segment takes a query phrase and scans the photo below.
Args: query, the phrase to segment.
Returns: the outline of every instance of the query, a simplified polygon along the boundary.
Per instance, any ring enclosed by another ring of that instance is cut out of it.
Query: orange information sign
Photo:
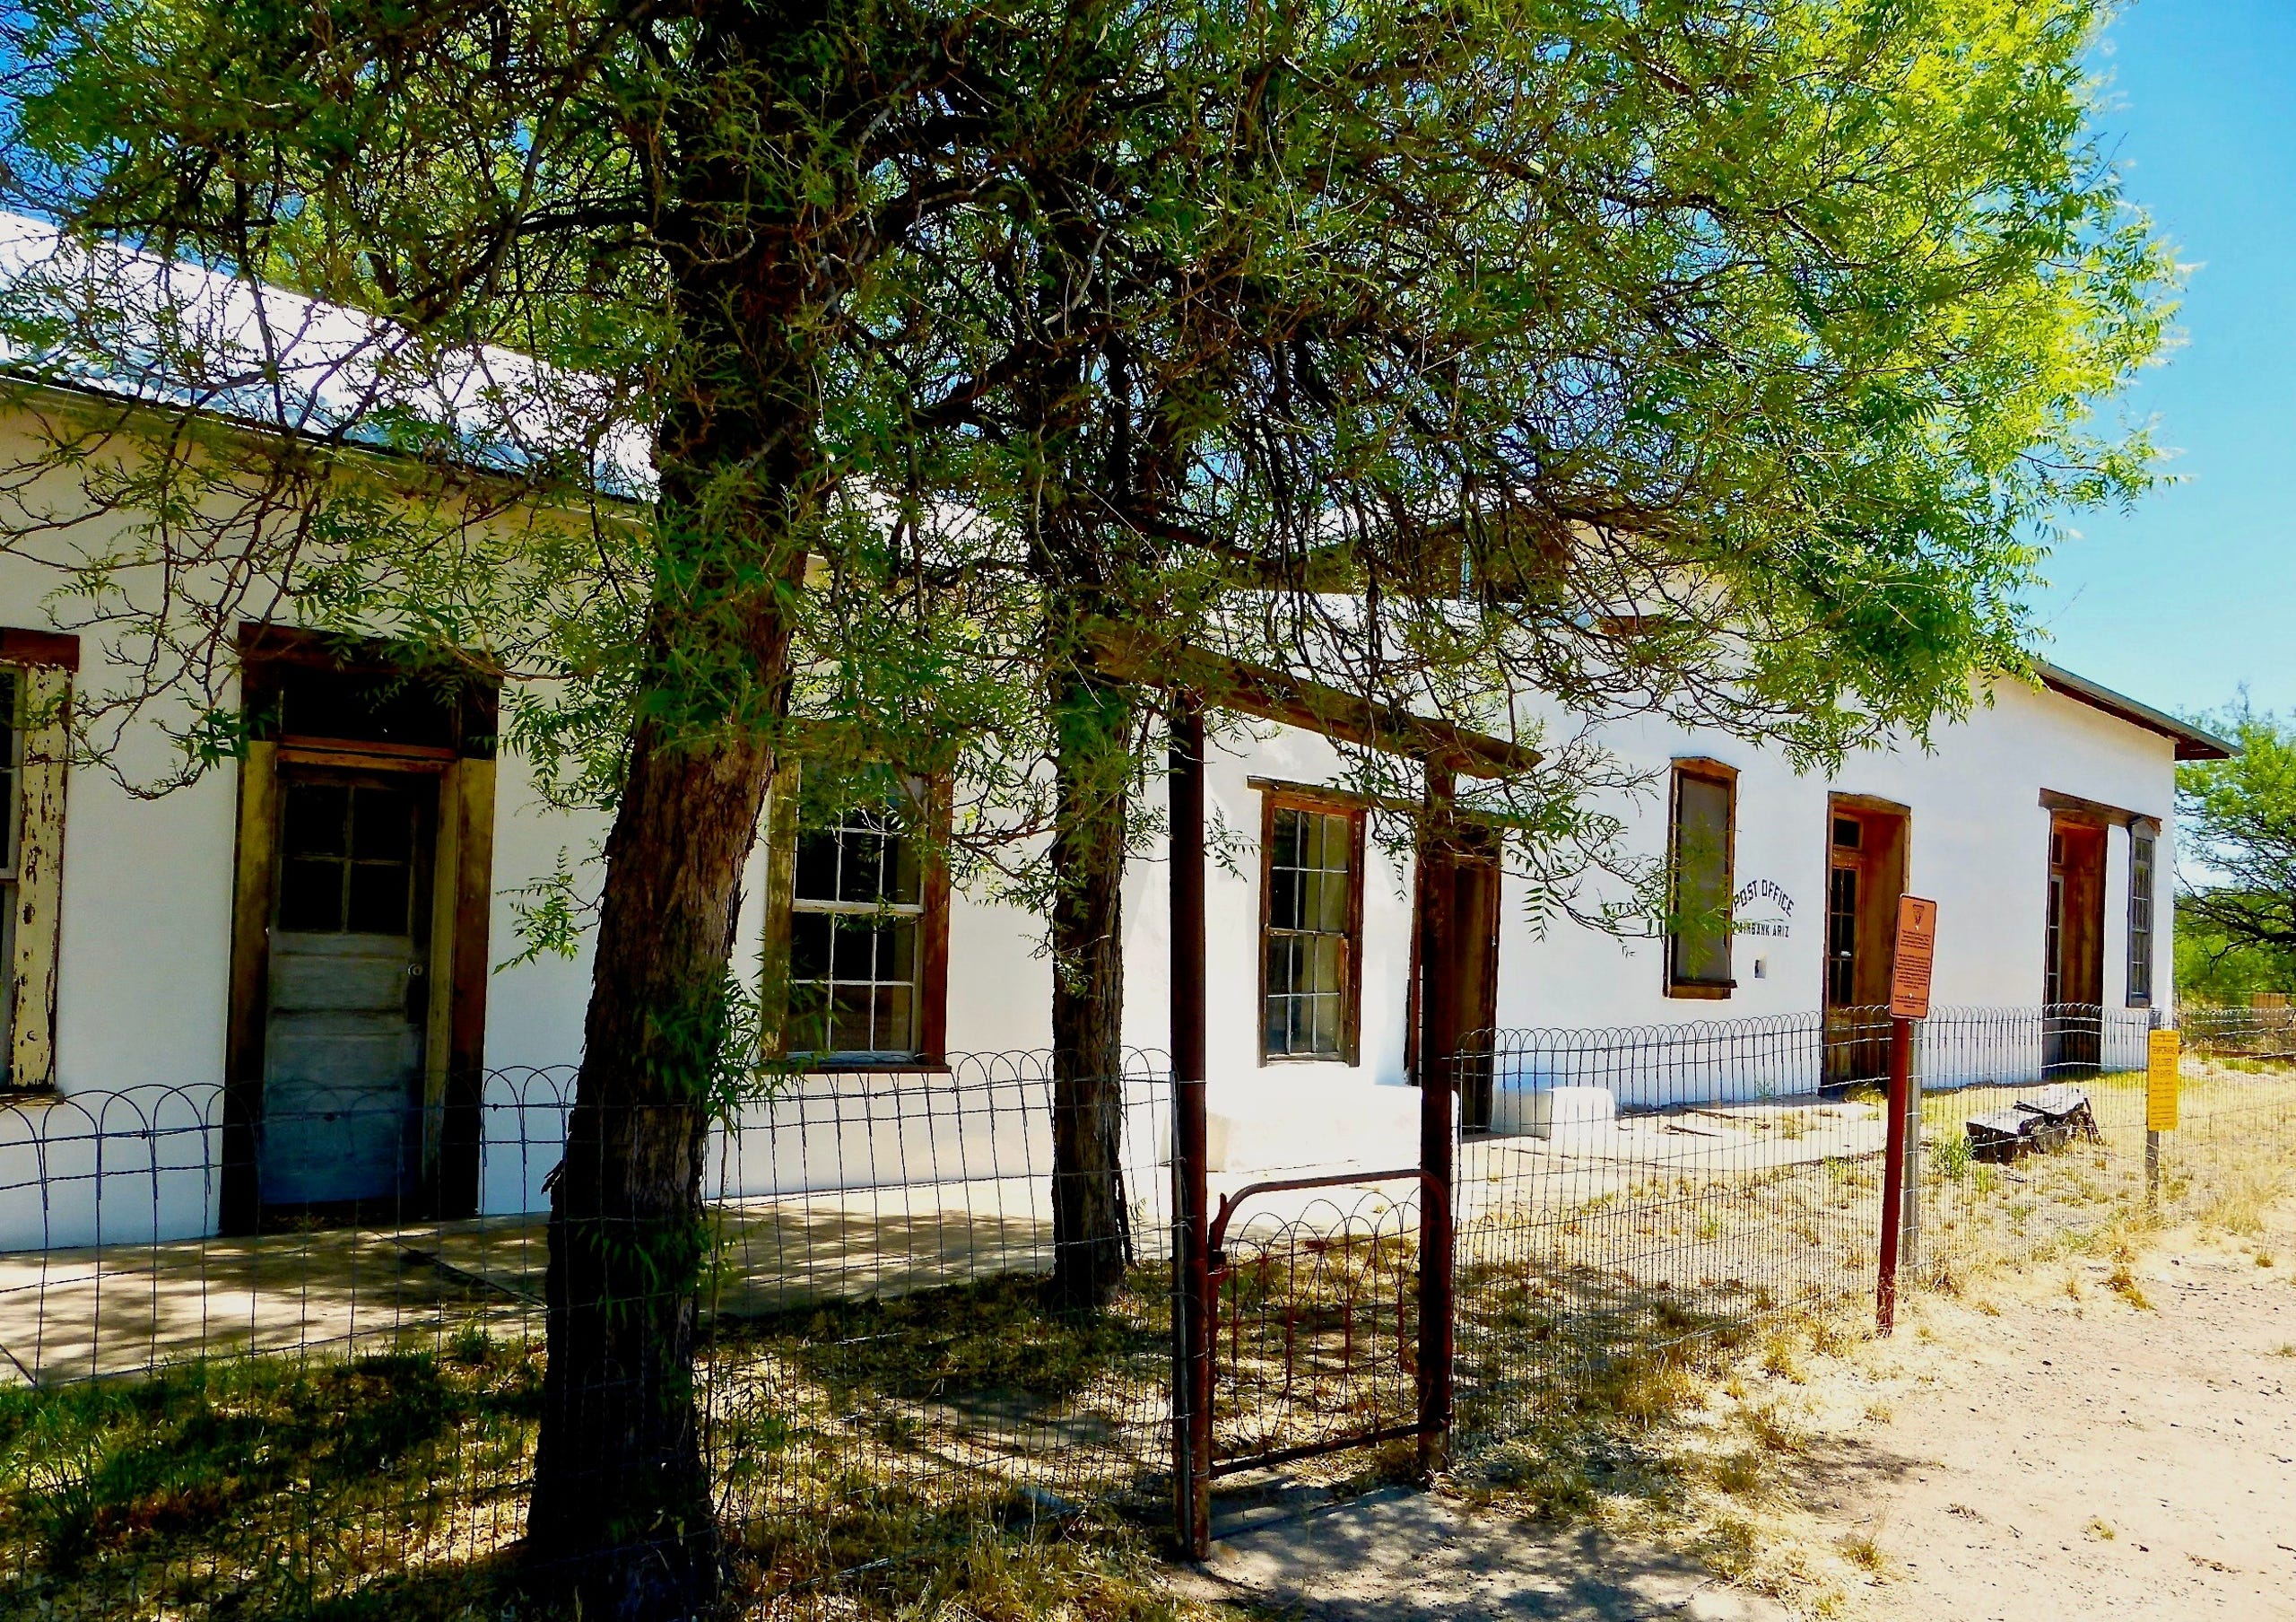
[[[1926,1018],[1929,1010],[1937,907],[1935,902],[1906,894],[1900,901],[1891,985],[1890,1014],[1894,1017],[1913,1019]]]

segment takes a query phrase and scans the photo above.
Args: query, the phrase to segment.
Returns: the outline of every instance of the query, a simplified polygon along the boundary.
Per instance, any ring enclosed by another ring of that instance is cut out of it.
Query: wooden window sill
[[[1736,981],[1721,983],[1677,982],[1669,984],[1665,993],[1668,998],[1700,1000],[1726,1000],[1732,997],[1736,988]]]
[[[858,1061],[844,1062],[833,1060],[801,1065],[792,1061],[787,1074],[796,1077],[862,1075],[952,1075],[952,1068],[945,1060],[919,1059],[914,1061]]]

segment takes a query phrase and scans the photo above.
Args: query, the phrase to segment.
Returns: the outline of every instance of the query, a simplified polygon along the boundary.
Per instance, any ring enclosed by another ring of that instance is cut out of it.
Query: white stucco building
[[[513,964],[517,897],[599,844],[601,819],[546,809],[518,756],[494,757],[497,694],[374,699],[372,673],[291,632],[251,626],[239,635],[233,692],[254,742],[186,789],[141,798],[106,769],[66,766],[50,714],[65,693],[117,680],[119,647],[56,629],[50,571],[0,555],[0,715],[6,730],[7,1106],[0,1111],[0,1248],[203,1234],[380,1202],[443,1216],[537,1208],[561,1119],[552,1072],[578,1060],[589,964],[551,956]],[[2170,1006],[2174,764],[2225,751],[2204,732],[2062,671],[2038,687],[2005,683],[1922,750],[1862,752],[1831,780],[1796,774],[1774,751],[1643,721],[1611,727],[1604,744],[1648,775],[1649,793],[1621,803],[1628,845],[1675,870],[1685,920],[1673,934],[1628,941],[1566,923],[1534,929],[1518,878],[1473,863],[1464,894],[1467,1027],[1624,1026],[1808,1013],[1883,1001],[1896,897],[1912,892],[1939,903],[1935,996],[1942,1004]],[[1414,879],[1410,859],[1366,836],[1367,807],[1343,791],[1335,746],[1318,735],[1265,720],[1215,731],[1206,783],[1213,815],[1248,847],[1211,871],[1207,899],[1210,1080],[1222,1159],[1238,1166],[1388,1150],[1409,1137]],[[1038,1164],[1041,1110],[1013,1144],[950,1112],[882,1132],[868,1124],[872,1090],[899,1085],[912,1101],[983,1073],[956,1058],[1044,1048],[1051,987],[1034,917],[941,884],[897,832],[858,814],[839,827],[799,828],[781,793],[745,874],[738,959],[763,981],[790,965],[790,1046],[819,1055],[806,1094],[851,1101],[858,1147],[750,1135],[721,1174],[736,1191],[914,1173],[935,1155]],[[1152,851],[1127,876],[1126,1039],[1144,1050],[1168,1042],[1169,949],[1164,868]],[[135,723],[119,755],[129,781],[164,772],[170,746],[153,723]],[[1504,1097],[1470,1102],[1469,1125],[1521,1129],[1526,1107]]]
[[[281,722],[239,762],[159,799],[135,798],[104,771],[42,765],[39,730],[13,730],[15,1094],[0,1143],[0,1245],[205,1231],[357,1199],[424,1198],[448,1212],[536,1206],[557,1093],[511,1108],[527,1071],[578,1060],[588,964],[548,956],[511,966],[517,894],[596,842],[597,820],[544,809],[517,761],[465,746],[453,714],[361,719],[306,648],[258,636],[247,642],[248,702],[278,701]],[[1468,1023],[1508,1027],[1638,1025],[1797,1013],[1882,1000],[1887,923],[1901,891],[1939,903],[1935,995],[1940,1004],[2169,1006],[2174,764],[2222,747],[2193,728],[2058,671],[2040,689],[2006,684],[1922,751],[1861,753],[1831,780],[1795,774],[1768,749],[1644,723],[1613,728],[1609,746],[1651,774],[1651,791],[1622,803],[1630,842],[1731,901],[1728,921],[1628,940],[1565,923],[1534,930],[1511,876],[1492,872]],[[1213,815],[1255,847],[1211,869],[1207,897],[1210,1077],[1222,1159],[1239,1165],[1341,1156],[1408,1141],[1414,887],[1410,859],[1368,837],[1333,744],[1265,721],[1215,731],[1206,780]],[[1032,915],[935,886],[889,842],[858,824],[761,837],[744,883],[742,953],[754,968],[777,948],[831,1014],[800,1047],[829,1050],[805,1090],[865,1096],[897,1071],[913,1097],[952,1057],[1044,1047],[1050,981]],[[1169,955],[1164,865],[1151,853],[1126,881],[1126,1040],[1148,1050],[1167,1042]],[[38,583],[0,571],[0,649],[21,717],[43,682],[104,679],[100,659],[48,624]],[[746,1151],[729,1174],[745,1190],[852,1174],[853,1145]],[[950,1122],[864,1152],[888,1165],[959,1150]],[[128,1140],[160,1125],[161,1167]],[[1522,1112],[1501,1099],[1493,1125],[1520,1129]]]

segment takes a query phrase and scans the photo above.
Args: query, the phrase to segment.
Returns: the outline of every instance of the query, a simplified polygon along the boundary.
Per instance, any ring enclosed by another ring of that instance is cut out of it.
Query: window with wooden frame
[[[1287,791],[1263,795],[1262,977],[1262,1061],[1310,1060],[1358,1062],[1360,1042],[1360,984],[1364,819],[1361,805]]]
[[[1732,973],[1732,904],[1736,770],[1714,760],[1676,760],[1672,772],[1669,840],[1669,930],[1666,963],[1666,994],[1676,998],[1727,998],[1735,987]]]
[[[2152,1000],[2154,954],[2157,826],[2145,819],[2131,822],[2131,854],[2127,929],[2126,1003],[2131,1007],[2151,1007]]]
[[[56,1084],[55,1025],[70,692],[78,657],[77,637],[29,630],[0,629],[0,961],[8,964],[8,994],[0,999],[0,1057],[5,1060],[0,1084],[11,1089],[51,1089]]]
[[[895,790],[840,793],[826,780],[806,785],[802,767],[791,766],[777,778],[771,810],[766,977],[779,1025],[770,1045],[775,1054],[830,1069],[930,1067],[944,1063],[948,903],[944,850],[949,800],[944,786],[908,779]]]

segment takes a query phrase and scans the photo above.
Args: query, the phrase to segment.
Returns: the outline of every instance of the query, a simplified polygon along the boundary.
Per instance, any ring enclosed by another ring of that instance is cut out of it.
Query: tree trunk
[[[719,1583],[719,1534],[694,1400],[698,1293],[707,1245],[700,1179],[728,1031],[727,976],[740,871],[753,843],[786,702],[794,611],[823,495],[812,318],[838,290],[834,203],[782,194],[756,92],[777,82],[796,95],[781,65],[821,16],[708,5],[665,141],[676,198],[660,223],[679,334],[656,440],[655,579],[624,782],[609,838],[583,1058],[564,1161],[552,1179],[546,1295],[548,1349],[527,1537],[528,1562],[550,1589],[572,1591],[583,1618],[647,1622],[694,1616]]]
[[[1122,886],[1132,759],[1128,743],[1135,706],[1131,691],[1089,676],[1056,676],[1051,697],[1056,732],[1057,812],[1049,859],[1055,886],[1049,929],[1052,955],[1054,1300],[1061,1307],[1090,1311],[1104,1305],[1123,1277],[1131,1251],[1120,1159],[1124,1096]]]
[[[548,1355],[529,1527],[529,1556],[544,1575],[579,1594],[586,1617],[688,1617],[715,1591],[718,1556],[712,1494],[700,1443],[693,1382],[698,1281],[706,1241],[700,1182],[711,1113],[707,1101],[726,1019],[722,992],[737,877],[754,833],[771,751],[754,738],[680,747],[653,725],[641,729],[606,852],[607,870],[583,1062],[564,1159],[553,1180],[546,1291]]]

